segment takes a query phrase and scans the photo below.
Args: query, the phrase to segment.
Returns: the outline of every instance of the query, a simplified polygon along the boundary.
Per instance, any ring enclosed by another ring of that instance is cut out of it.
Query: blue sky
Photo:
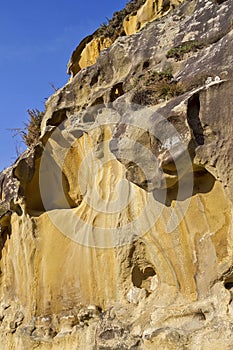
[[[18,138],[13,138],[14,132],[8,129],[17,128],[23,128],[28,117],[27,108],[43,110],[45,99],[53,93],[51,82],[56,87],[62,87],[67,81],[66,66],[72,52],[82,39],[96,30],[106,19],[111,17],[114,12],[123,8],[128,0],[111,1],[107,0],[96,1],[92,0],[81,1],[77,0],[42,0],[38,1],[28,0],[5,0],[0,3],[0,75],[1,79],[0,92],[0,100],[1,104],[0,113],[1,122],[0,133],[0,170],[12,164],[16,157],[16,149],[23,149]]]

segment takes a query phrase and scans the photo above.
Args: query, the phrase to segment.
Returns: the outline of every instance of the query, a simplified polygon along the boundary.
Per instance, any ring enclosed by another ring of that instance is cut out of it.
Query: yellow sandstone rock
[[[194,301],[208,293],[210,285],[228,262],[232,253],[232,205],[225,195],[222,185],[207,173],[197,178],[194,188],[200,192],[183,201],[173,201],[172,205],[167,207],[155,200],[152,193],[148,193],[125,179],[124,166],[113,157],[109,150],[110,130],[106,128],[92,131],[91,136],[84,134],[73,146],[67,154],[62,172],[67,176],[71,196],[73,201],[77,200],[77,207],[72,209],[55,209],[37,217],[29,219],[27,215],[18,216],[14,214],[11,222],[12,236],[8,238],[2,251],[1,267],[1,294],[9,299],[13,296],[21,301],[22,305],[29,310],[27,317],[59,313],[64,309],[74,308],[79,303],[83,305],[93,304],[106,309],[116,302],[126,303],[126,297],[132,287],[145,288],[147,293],[151,293],[150,282],[151,277],[157,275],[158,279],[158,286],[153,292],[159,304],[169,304],[178,295],[186,302]],[[117,246],[117,228],[122,227],[121,236],[127,244],[128,234],[126,227],[130,223],[136,237],[139,228],[137,241],[121,246]],[[167,226],[174,211],[178,216],[185,211],[185,216],[174,230],[168,233]],[[96,158],[94,147],[100,136],[106,145],[103,150],[104,163]],[[119,208],[119,198],[126,198],[125,208]],[[54,150],[54,160],[62,153],[59,147]],[[47,183],[56,181],[55,175],[50,172],[50,178]],[[118,187],[120,180],[126,182],[123,188]],[[162,292],[170,287],[169,295]],[[114,209],[113,202],[118,203]],[[163,293],[167,298],[163,300]]]
[[[94,64],[99,56],[100,52],[104,49],[109,47],[112,43],[112,41],[110,38],[101,36],[102,37],[95,38],[89,43],[87,44],[85,48],[82,52],[81,57],[79,63],[81,69]]]
[[[48,99],[38,142],[23,153],[13,165],[0,174],[0,323],[0,350],[89,350],[126,349],[223,350],[232,348],[233,286],[233,210],[232,103],[233,99],[232,68],[232,2],[215,2],[196,0],[185,2],[175,16],[167,16],[134,35],[115,41],[106,55],[100,55],[97,65],[80,71],[75,78]],[[80,59],[83,65],[92,63],[100,50],[110,43],[103,38],[99,41],[89,36],[74,54],[69,71],[74,75],[80,70]],[[204,47],[182,42],[182,31],[189,37],[194,36],[197,41],[205,39]],[[141,23],[152,16],[153,3],[148,1],[144,13],[139,11]],[[158,14],[168,10],[165,5],[159,4]],[[138,30],[134,12],[131,29]],[[186,52],[180,57],[177,53],[182,49]],[[176,55],[166,55],[171,49]],[[182,85],[181,91],[177,87],[178,83]]]
[[[137,14],[129,15],[123,20],[122,26],[123,31],[126,35],[130,35],[135,33],[139,31],[145,24],[158,18],[166,14],[172,9],[176,7],[181,4],[184,0],[147,0],[136,13]],[[71,80],[76,75],[79,70],[95,64],[98,57],[101,51],[111,46],[114,40],[112,38],[103,36],[97,37],[94,32],[93,36],[89,36],[81,42],[72,55],[70,60],[68,64],[68,74],[71,74]]]
[[[71,74],[71,78],[76,75],[79,70],[92,65],[96,63],[97,58],[98,58],[100,53],[103,49],[107,48],[112,45],[112,40],[108,37],[101,36],[99,37],[89,36],[80,43],[73,53],[67,66],[68,67],[67,74]]]
[[[143,6],[138,10],[136,14],[130,15],[125,18],[123,22],[123,25],[126,35],[130,35],[135,33],[141,29],[145,24],[158,18],[166,14],[173,8],[177,6],[184,1],[182,0],[173,0],[169,1],[165,0],[147,0]]]

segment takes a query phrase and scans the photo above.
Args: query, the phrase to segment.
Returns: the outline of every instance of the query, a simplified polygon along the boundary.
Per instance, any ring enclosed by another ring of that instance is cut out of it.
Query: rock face
[[[68,64],[68,69],[66,73],[71,74],[72,78],[74,76],[83,68],[93,65],[96,61],[99,56],[101,51],[104,49],[108,48],[113,42],[110,37],[106,37],[102,35],[99,37],[95,38],[94,34],[93,36],[89,36],[83,40],[82,41],[73,53],[71,58]]]
[[[233,171],[232,146],[233,68],[232,1],[187,1],[161,18],[153,22],[153,15],[145,17],[145,21],[152,21],[145,26],[142,20],[142,7],[128,17],[141,22],[143,29],[133,35],[121,36],[106,50],[102,51],[95,64],[85,68],[79,66],[81,57],[92,65],[98,56],[93,56],[93,61],[83,54],[83,48],[92,47],[100,38],[86,38],[72,64],[76,66],[73,79],[48,100],[38,143],[26,151],[13,166],[0,175],[2,209],[1,213],[0,288],[0,328],[1,350],[62,349],[158,349],[224,350],[232,348],[233,304],[233,250],[232,207]],[[163,2],[166,12],[174,3]],[[161,14],[162,2],[156,2],[158,6],[156,12]]]
[[[169,1],[163,0],[147,0],[138,10],[136,13],[126,16],[126,17],[123,22],[124,32],[125,30],[126,35],[130,35],[135,33],[139,31],[144,25],[151,21],[161,17],[162,16],[166,14],[171,10],[180,5],[183,1],[184,0],[173,0]]]
[[[95,64],[102,50],[106,49],[119,37],[136,33],[147,23],[160,17],[168,13],[172,9],[178,6],[184,0],[134,0],[136,1],[129,2],[124,10],[115,13],[113,18],[109,21],[108,25],[103,24],[96,32],[82,40],[73,53],[68,64],[68,72],[71,76],[71,80],[77,74],[79,70]]]

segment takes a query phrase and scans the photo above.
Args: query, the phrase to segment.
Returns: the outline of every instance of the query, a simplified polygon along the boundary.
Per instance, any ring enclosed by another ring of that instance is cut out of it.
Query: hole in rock
[[[47,125],[54,126],[58,126],[64,121],[66,121],[64,120],[68,118],[67,117],[66,113],[67,109],[64,108],[64,109],[59,110],[54,112],[51,117],[51,118],[48,119],[47,124]]]
[[[29,180],[24,182],[21,179],[21,188],[20,190],[23,197],[26,205],[26,209],[29,214],[33,216],[38,216],[47,210],[60,209],[70,208],[75,206],[75,204],[72,200],[69,195],[69,185],[67,179],[52,157],[49,157],[43,165],[41,165],[41,159],[40,157],[34,160],[34,164],[32,176]],[[61,176],[61,182],[59,179]],[[23,176],[24,173],[20,174]],[[41,191],[43,194],[42,196]]]
[[[141,288],[143,284],[143,282],[147,280],[148,278],[152,277],[157,274],[156,273],[152,267],[147,267],[143,270],[145,271],[140,270],[140,269],[137,265],[133,267],[132,274],[132,281],[133,285],[137,287],[137,288]]]
[[[220,5],[221,4],[227,1],[228,0],[215,0],[216,3]]]
[[[95,72],[91,80],[90,85],[91,86],[95,85],[98,81],[99,73],[98,69],[96,73]]]
[[[103,104],[104,102],[103,96],[101,96],[95,99],[95,100],[91,105],[91,106],[100,105],[98,104]]]
[[[173,200],[183,201],[190,197],[190,174],[187,174],[178,180],[177,178],[177,183],[173,186],[163,190],[158,189],[153,191],[153,195],[155,200],[166,205],[166,206],[170,206]],[[215,180],[214,176],[204,169],[199,170],[193,173],[193,182],[192,186],[193,186],[191,194],[193,196],[199,193],[209,193],[214,186]],[[167,169],[165,173],[168,173]],[[163,202],[165,197],[165,203]]]
[[[232,288],[233,288],[233,280],[232,282],[228,282],[224,284],[225,288],[229,290]]]
[[[176,6],[170,3],[172,2],[168,1],[164,1],[162,5],[162,12],[165,12],[169,10],[170,9],[170,5],[172,9],[176,8],[174,7]],[[158,5],[158,0],[157,3],[157,9],[159,8]]]
[[[145,61],[143,64],[143,69],[145,69],[149,67],[150,66],[150,62],[149,61]]]
[[[224,281],[224,287],[229,290],[233,288],[233,274],[231,274],[231,275],[227,277]]]
[[[111,90],[110,95],[110,102],[112,102],[116,100],[116,99],[124,94],[123,85],[123,83],[119,83],[115,85],[114,85]]]
[[[198,145],[203,145],[204,143],[204,131],[202,126],[201,123],[199,115],[200,109],[200,102],[199,95],[200,94],[196,93],[188,100],[187,115],[187,120],[190,127],[192,131],[194,139]]]

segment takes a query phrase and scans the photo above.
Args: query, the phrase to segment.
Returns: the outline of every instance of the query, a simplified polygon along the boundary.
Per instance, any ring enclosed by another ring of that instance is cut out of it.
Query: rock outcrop
[[[70,73],[72,77],[76,75],[81,69],[85,68],[94,64],[99,56],[101,51],[104,49],[108,48],[113,42],[111,38],[110,37],[106,37],[103,35],[95,37],[96,36],[93,35],[86,37],[78,46],[73,53],[71,58],[68,64],[68,69],[67,71],[69,75]]]
[[[96,62],[101,52],[109,47],[118,37],[133,34],[142,29],[144,25],[168,13],[172,9],[178,6],[184,0],[136,0],[128,3],[125,9],[114,14],[114,16],[107,25],[105,24],[91,35],[82,40],[73,53],[69,62],[67,72],[71,75],[71,79],[82,69],[92,65]]]
[[[233,303],[233,259],[232,198],[233,180],[232,137],[233,71],[232,64],[233,52],[232,1],[188,0],[168,13],[173,2],[164,3],[164,16],[146,25],[140,20],[143,28],[135,34],[119,37],[90,62],[82,49],[93,46],[93,36],[85,39],[72,64],[76,65],[73,79],[49,98],[41,127],[41,136],[36,145],[30,148],[7,170],[0,175],[1,196],[3,207],[0,219],[1,230],[0,271],[0,333],[1,349],[31,350],[36,347],[41,350],[76,349],[185,349],[195,350],[232,349]],[[81,58],[86,60],[88,67],[81,69],[79,63]],[[161,14],[162,5],[157,1],[158,7],[157,14]],[[134,15],[139,21],[141,6]],[[148,16],[144,21],[150,21],[154,16]]]
[[[126,34],[126,35],[130,35],[135,33],[139,31],[143,26],[149,22],[159,18],[162,16],[166,15],[169,11],[180,5],[183,1],[184,0],[168,0],[170,1],[162,0],[147,0],[138,10],[135,14],[127,15],[123,22],[123,27]]]

